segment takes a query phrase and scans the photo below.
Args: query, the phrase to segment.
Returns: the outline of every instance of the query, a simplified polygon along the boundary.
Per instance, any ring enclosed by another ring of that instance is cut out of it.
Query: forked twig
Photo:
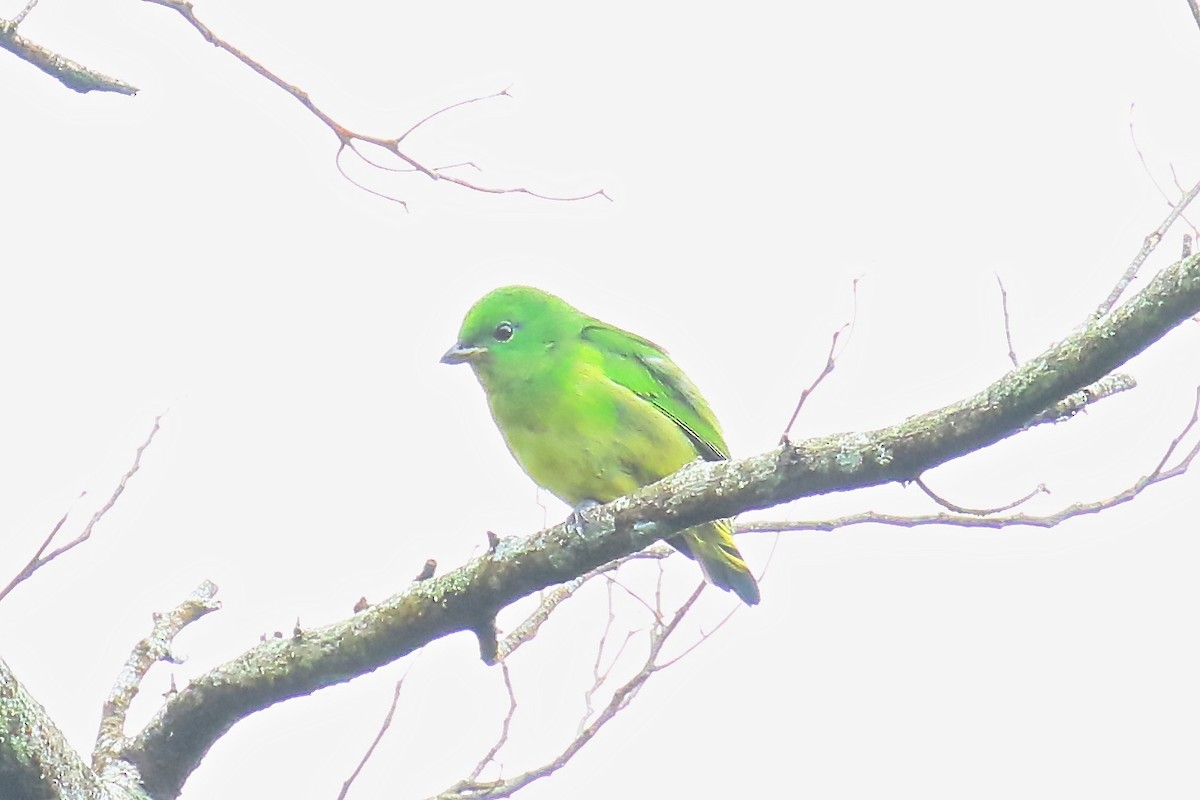
[[[836,330],[832,336],[826,362],[821,371],[809,386],[803,390],[796,406],[780,438],[780,445],[787,444],[793,427],[804,404],[826,377],[834,371],[838,355],[837,348],[842,334],[848,332],[852,334],[857,315],[857,288],[859,279],[855,278],[852,283],[853,305],[851,319]]]
[[[616,622],[616,617],[613,607],[613,587],[616,582],[611,580],[606,584],[607,604],[607,613],[605,626],[596,648],[596,656],[592,667],[593,683],[584,693],[584,713],[579,724],[577,735],[583,731],[594,714],[593,699],[607,680],[626,648],[637,632],[633,630],[629,630],[613,655],[607,668],[602,667],[605,652],[608,648],[608,641]],[[658,612],[652,609],[655,619],[660,619]]]
[[[1114,306],[1135,278],[1142,265],[1162,240],[1171,226],[1182,214],[1187,207],[1200,193],[1200,182],[1197,182],[1191,189],[1184,193],[1180,200],[1172,206],[1171,211],[1159,226],[1145,237],[1141,248],[1104,301],[1098,306],[1081,326],[1088,324],[1105,316]]]
[[[492,194],[523,194],[540,199],[554,201],[576,201],[596,197],[612,200],[602,188],[586,194],[571,196],[548,195],[523,187],[489,187],[449,174],[445,168],[430,168],[401,149],[400,145],[409,135],[434,118],[450,110],[474,103],[498,97],[511,97],[507,88],[493,94],[457,102],[424,117],[399,136],[391,138],[368,135],[354,131],[336,121],[313,102],[307,92],[281,78],[232,44],[218,36],[197,17],[192,3],[188,0],[144,0],[176,12],[209,43],[233,56],[262,77],[290,95],[334,133],[340,143],[334,158],[336,167],[341,175],[356,186],[375,196],[395,202],[407,209],[407,203],[401,199],[365,186],[347,173],[340,162],[342,152],[349,150],[366,163],[377,168],[386,168],[371,159],[365,157],[355,145],[359,143],[375,145],[408,166],[399,168],[419,173],[432,180],[448,182],[473,191]]]
[[[102,773],[121,757],[126,744],[125,725],[129,709],[150,669],[158,662],[181,663],[171,650],[175,638],[187,625],[220,608],[220,603],[214,599],[218,587],[209,581],[204,581],[189,597],[170,612],[155,614],[152,632],[135,645],[105,702],[92,760],[93,769]]]
[[[669,622],[656,628],[651,636],[648,654],[642,666],[634,676],[614,691],[610,700],[591,723],[584,727],[556,757],[542,766],[511,778],[485,782],[461,781],[436,796],[436,800],[498,800],[509,797],[524,787],[561,769],[610,721],[629,705],[650,677],[663,668],[657,661],[663,647],[696,602],[704,588],[702,583],[681,606]]]
[[[676,551],[663,544],[659,544],[601,566],[544,593],[538,607],[532,612],[505,637],[498,643],[497,654],[498,660],[503,660],[523,644],[533,639],[550,615],[557,607],[570,598],[586,583],[595,578],[610,572],[629,561],[639,559],[664,559]]]
[[[94,527],[115,504],[124,491],[129,480],[139,470],[142,456],[153,440],[160,427],[161,414],[155,418],[153,426],[145,441],[137,448],[132,465],[121,478],[108,500],[95,512],[80,534],[70,541],[47,553],[47,550],[65,523],[69,515],[69,511],[59,519],[33,556],[0,593],[0,602],[19,584],[50,562],[88,540]]]

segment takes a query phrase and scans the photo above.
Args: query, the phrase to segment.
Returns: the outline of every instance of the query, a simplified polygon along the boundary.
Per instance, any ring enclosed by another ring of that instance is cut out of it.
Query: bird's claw
[[[591,523],[586,516],[586,512],[601,505],[599,502],[593,499],[585,499],[576,505],[572,510],[566,521],[567,524],[573,533],[581,538],[585,538],[587,526]]]

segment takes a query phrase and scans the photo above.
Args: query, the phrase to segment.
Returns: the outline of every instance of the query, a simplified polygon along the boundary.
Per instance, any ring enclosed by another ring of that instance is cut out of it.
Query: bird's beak
[[[440,363],[447,364],[457,364],[470,362],[486,352],[486,349],[481,347],[465,346],[459,343],[455,343],[440,359]]]

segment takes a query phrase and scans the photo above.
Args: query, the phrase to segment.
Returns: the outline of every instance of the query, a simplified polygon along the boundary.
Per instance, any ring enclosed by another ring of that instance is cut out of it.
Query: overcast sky
[[[835,372],[803,410],[795,437],[874,428],[973,394],[1009,368],[996,275],[1006,283],[1015,350],[1026,359],[1071,331],[1104,296],[1169,208],[1161,193],[1200,179],[1200,33],[1184,0],[965,3],[944,1],[771,4],[332,4],[196,0],[196,11],[214,30],[305,91],[346,127],[393,137],[435,109],[511,87],[511,95],[444,114],[409,137],[410,153],[430,166],[472,161],[460,174],[485,185],[612,197],[570,203],[476,193],[414,177],[352,169],[365,184],[408,201],[408,212],[345,181],[334,166],[335,138],[293,99],[209,45],[168,9],[129,0],[43,0],[20,28],[27,37],[140,87],[138,96],[76,95],[7,53],[0,54],[3,256],[1,282],[0,584],[7,582],[66,508],[74,534],[111,490],[158,414],[167,413],[140,472],[87,545],[48,567],[0,604],[0,654],[82,751],[90,752],[102,700],[134,642],[204,578],[218,583],[224,607],[179,637],[185,666],[155,668],[133,713],[143,724],[173,677],[180,684],[252,646],[262,633],[343,619],[361,595],[375,602],[403,588],[428,557],[450,570],[479,552],[487,530],[515,536],[561,520],[568,510],[533,485],[508,456],[469,370],[438,365],[470,303],[497,285],[528,282],[664,345],[710,399],[736,456],[772,448],[800,393],[822,368],[831,333],[858,312]],[[563,771],[519,798],[699,797],[1193,797],[1200,792],[1196,620],[1199,599],[1195,475],[1149,490],[1133,504],[1050,530],[859,527],[835,533],[744,536],[738,543],[757,570],[775,548],[757,609],[742,610],[702,647],[652,681],[633,706]],[[1140,386],[1066,423],[1031,432],[928,473],[928,484],[961,506],[1000,506],[1046,483],[1030,514],[1112,496],[1152,468],[1189,416],[1200,375],[1200,325],[1185,325],[1127,367]],[[186,800],[260,796],[332,799],[373,735],[407,659],[372,675],[254,715],[219,742],[185,788]],[[494,740],[508,700],[498,670],[479,663],[475,641],[463,634],[430,645],[412,667],[395,724],[352,798],[424,798],[462,778]],[[520,708],[503,762],[508,776],[554,756],[576,729],[607,610],[600,584],[569,605],[511,665]],[[916,514],[937,510],[914,486],[801,501],[747,518],[814,519],[866,510]],[[665,563],[667,597],[679,602],[699,578],[694,564],[679,556]],[[686,634],[691,642],[738,603],[710,590]],[[616,639],[648,620],[618,591]],[[1177,258],[1183,226],[1165,240],[1145,275]],[[652,597],[656,569],[622,571],[625,584]]]

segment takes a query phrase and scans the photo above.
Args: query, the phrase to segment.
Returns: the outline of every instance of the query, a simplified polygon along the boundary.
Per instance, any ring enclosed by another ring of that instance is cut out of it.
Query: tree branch
[[[1025,501],[1028,497],[998,509],[981,511],[956,507],[937,499],[939,503],[953,512],[921,515],[897,515],[869,512],[816,521],[757,521],[735,523],[736,533],[800,531],[830,531],[861,524],[887,525],[910,528],[929,525],[944,525],[965,528],[999,529],[1016,526],[1051,528],[1069,519],[1100,512],[1133,500],[1149,486],[1184,475],[1200,453],[1199,440],[1173,464],[1167,466],[1185,438],[1200,425],[1200,387],[1197,387],[1192,413],[1182,430],[1172,441],[1151,473],[1142,476],[1124,490],[1108,498],[1085,503],[1074,503],[1050,514],[1036,515],[1027,514],[999,515],[1000,511],[1007,510]],[[1045,491],[1043,486],[1036,491]]]
[[[84,543],[89,539],[96,524],[111,510],[125,490],[127,483],[140,470],[142,454],[149,447],[160,428],[162,414],[155,418],[153,426],[145,441],[136,449],[134,458],[130,467],[122,476],[108,499],[93,515],[82,531],[73,539],[48,553],[46,551],[61,529],[69,516],[69,511],[58,520],[39,548],[25,565],[0,592],[0,602],[18,585],[38,570],[65,553]]]
[[[1093,311],[1089,319],[1093,321],[1101,318],[1111,310],[1121,296],[1133,282],[1145,261],[1157,247],[1169,229],[1193,200],[1200,195],[1200,180],[1189,190],[1182,193],[1180,200],[1172,205],[1171,211],[1158,227],[1145,237],[1141,248],[1104,301]]]
[[[169,613],[155,614],[152,632],[135,646],[104,704],[99,730],[92,758],[93,768],[103,777],[117,761],[126,745],[125,724],[128,712],[133,700],[140,691],[140,684],[152,667],[159,661],[178,662],[171,650],[174,639],[187,625],[220,608],[220,602],[213,599],[218,587],[205,580],[189,597]]]
[[[370,672],[440,637],[489,625],[497,611],[523,596],[570,579],[692,525],[813,495],[912,479],[923,471],[1010,436],[1046,408],[1115,369],[1200,310],[1200,254],[1164,269],[1129,301],[967,399],[880,430],[818,437],[735,461],[693,463],[668,478],[589,512],[590,522],[581,535],[573,526],[561,524],[525,537],[502,540],[494,550],[441,577],[424,581],[342,622],[265,642],[202,676],[170,699],[132,744],[126,755],[140,770],[147,789],[156,796],[173,797],[213,743],[243,717],[281,701]]]
[[[562,201],[574,201],[597,197],[612,199],[601,189],[580,195],[566,196],[546,195],[524,187],[490,187],[468,181],[445,172],[452,167],[439,168],[427,166],[400,148],[405,138],[433,118],[453,108],[501,96],[510,97],[507,89],[485,97],[479,97],[458,102],[426,116],[398,137],[390,138],[358,133],[339,123],[317,106],[307,92],[281,78],[244,52],[219,36],[196,16],[191,0],[144,0],[150,3],[175,11],[207,41],[214,46],[228,53],[265,79],[290,95],[332,131],[340,142],[335,157],[335,163],[340,173],[358,187],[372,194],[398,203],[407,208],[405,201],[363,186],[348,175],[341,166],[340,159],[342,152],[353,152],[366,163],[381,169],[390,170],[394,169],[375,162],[360,152],[358,144],[371,144],[389,153],[405,165],[399,170],[419,173],[433,180],[445,181],[478,192],[494,194],[523,194],[545,200]]]
[[[112,796],[101,784],[97,776],[69,744],[42,707],[24,689],[4,661],[0,658],[0,782],[4,800],[43,800],[62,797],[106,800]]]
[[[0,47],[33,65],[48,75],[58,80],[65,86],[77,92],[104,91],[128,95],[135,95],[139,89],[127,83],[101,73],[56,53],[17,34],[17,27],[31,6],[27,6],[18,18],[11,20],[0,20]]]

